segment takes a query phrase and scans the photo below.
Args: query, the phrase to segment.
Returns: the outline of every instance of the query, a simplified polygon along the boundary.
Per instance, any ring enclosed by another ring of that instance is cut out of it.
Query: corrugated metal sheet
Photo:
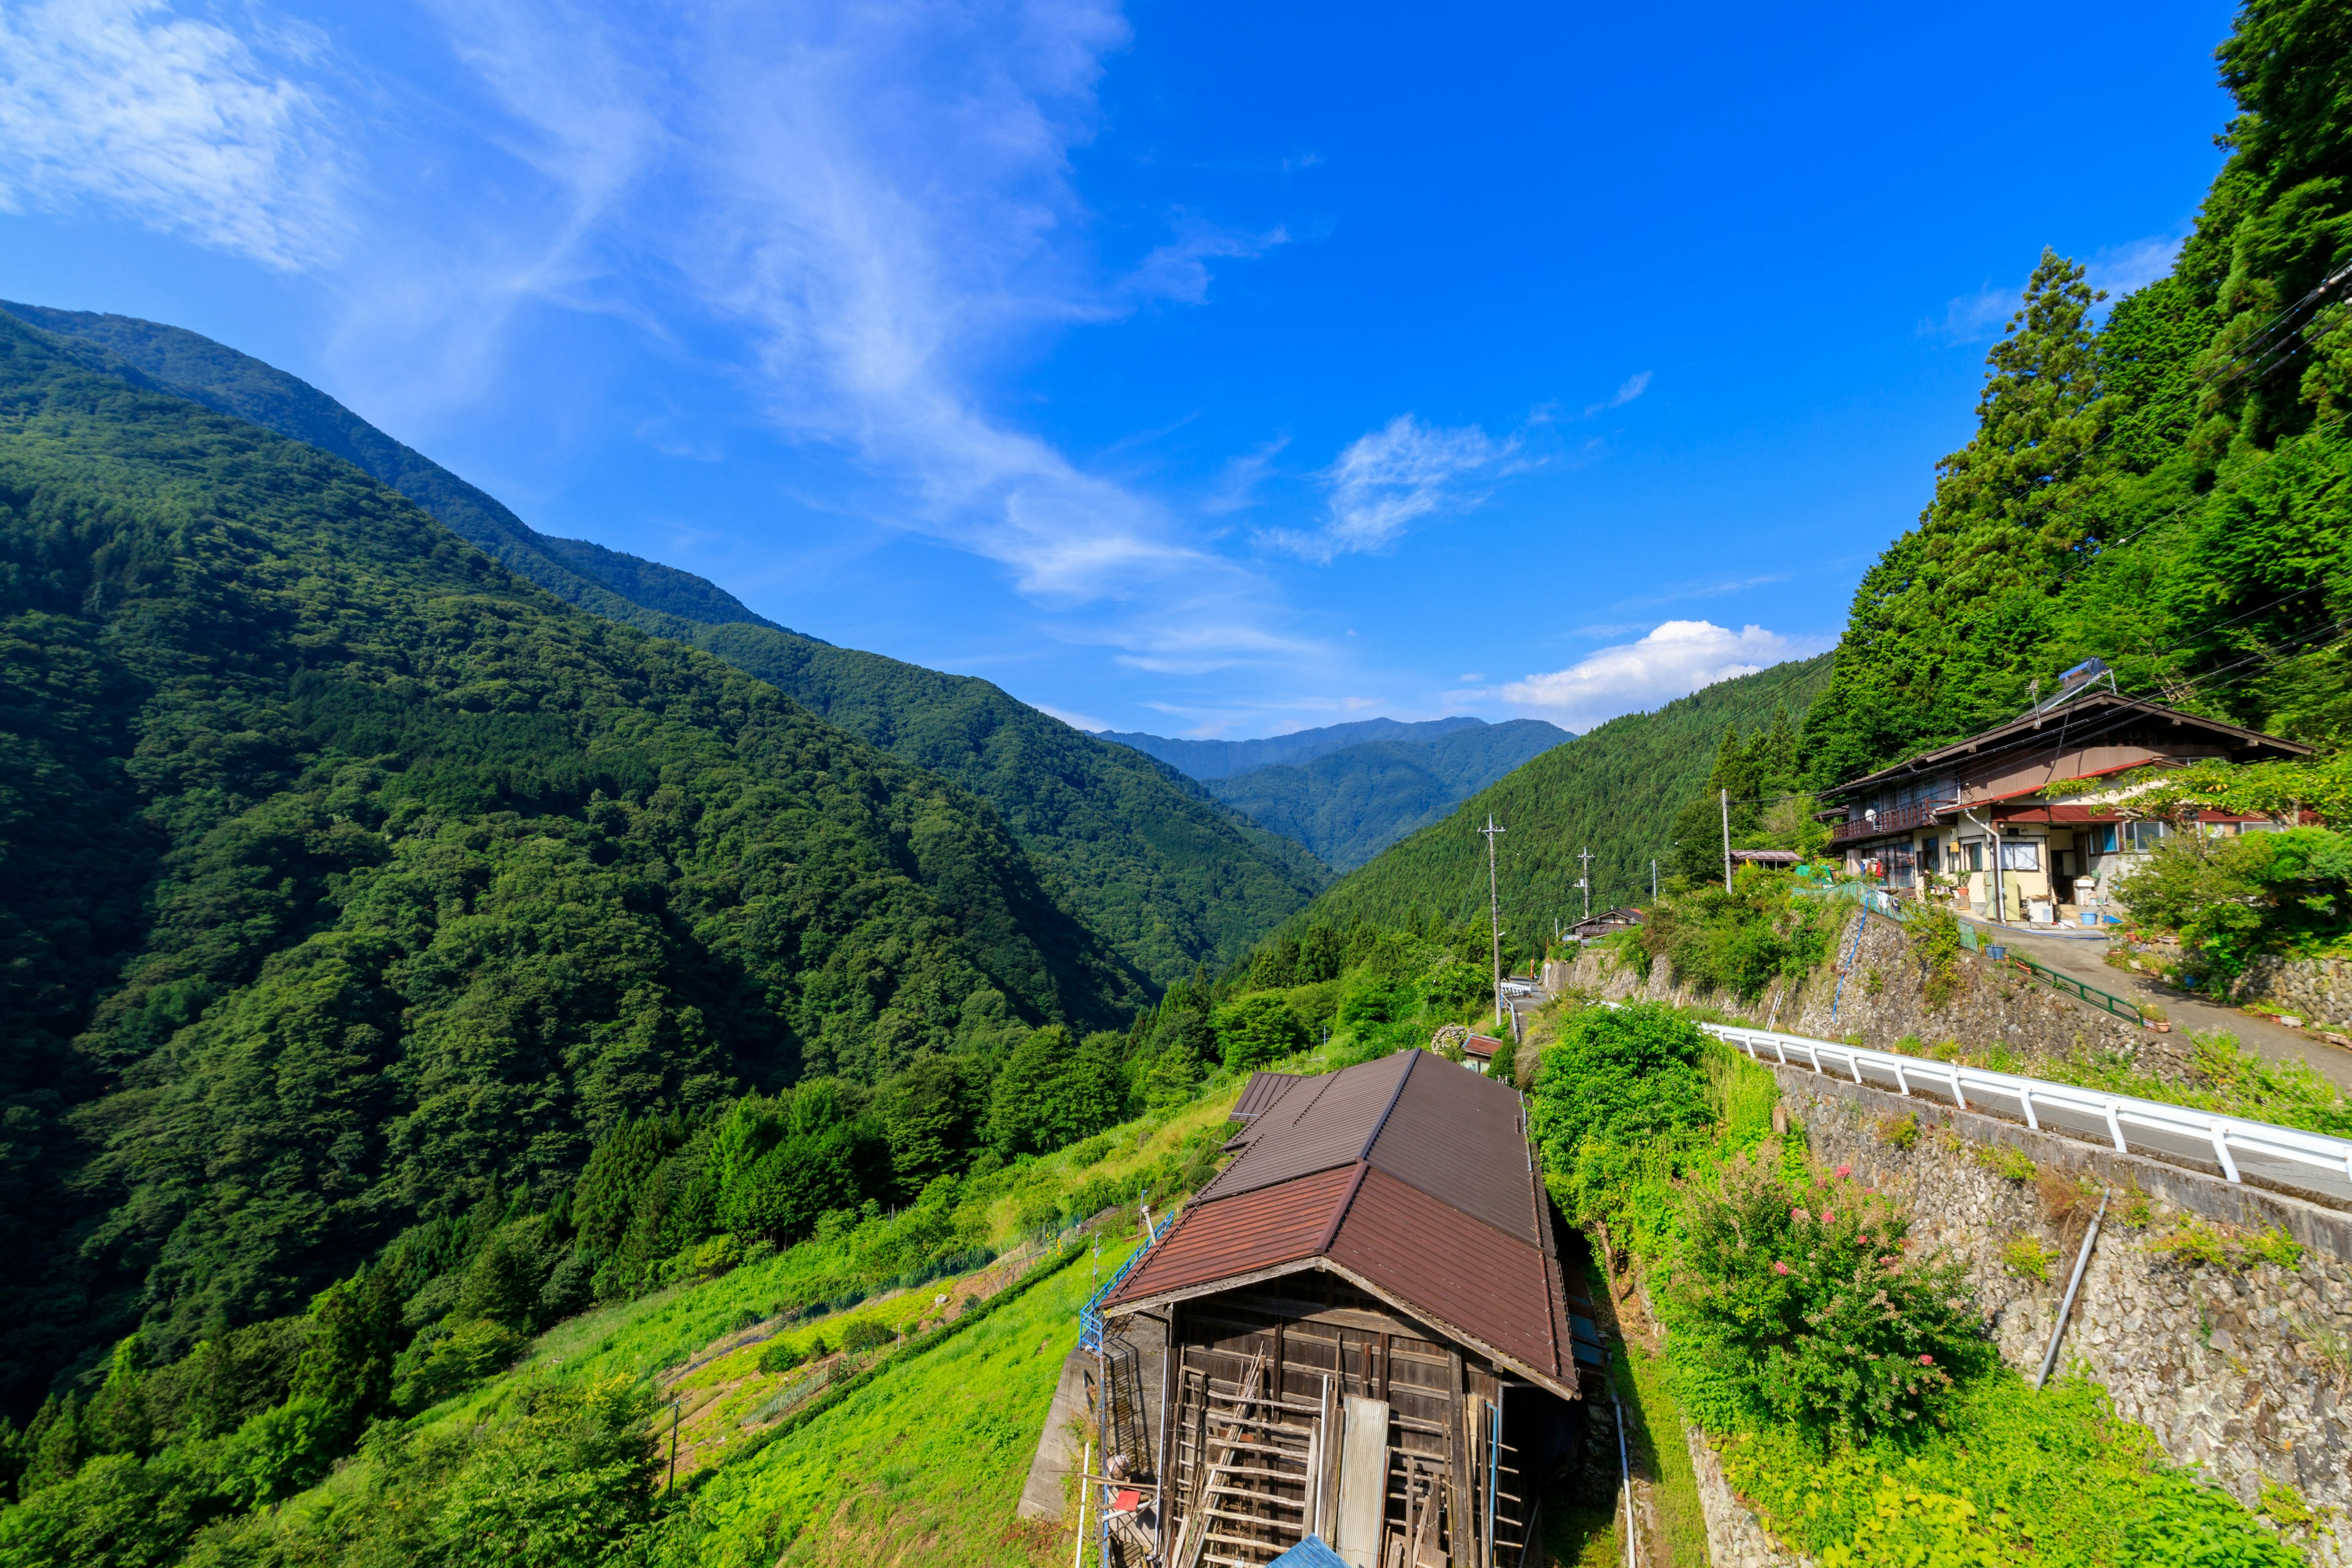
[[[1374,1167],[1531,1247],[1539,1243],[1528,1174],[1528,1154],[1521,1130],[1521,1101],[1514,1091],[1486,1075],[1459,1070],[1423,1070],[1412,1075],[1372,1146],[1369,1156]]]
[[[1252,1139],[1241,1155],[1200,1191],[1199,1201],[1207,1202],[1252,1191],[1358,1160],[1395,1095],[1397,1085],[1424,1053],[1408,1050],[1328,1076],[1319,1092],[1294,1116],[1284,1111],[1257,1120]],[[1430,1058],[1443,1068],[1442,1058]]]
[[[1565,1381],[1568,1373],[1559,1363],[1567,1342],[1563,1313],[1556,1314],[1540,1249],[1483,1224],[1465,1220],[1459,1211],[1374,1167],[1358,1191],[1328,1256],[1386,1292],[1550,1377]]]
[[[1355,1182],[1353,1163],[1305,1176],[1279,1188],[1264,1188],[1217,1202],[1196,1202],[1183,1210],[1174,1227],[1105,1302],[1106,1308],[1314,1257],[1334,1213]]]
[[[1233,1120],[1251,1120],[1271,1108],[1290,1088],[1301,1081],[1303,1075],[1265,1071],[1256,1071],[1252,1077],[1231,1114]]]

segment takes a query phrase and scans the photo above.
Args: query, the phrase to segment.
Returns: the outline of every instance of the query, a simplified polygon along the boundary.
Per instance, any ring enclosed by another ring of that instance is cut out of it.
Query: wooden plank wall
[[[1173,1403],[1166,1421],[1173,1463],[1165,1467],[1176,1494],[1168,1537],[1199,1508],[1209,1459],[1220,1453],[1219,1419],[1240,1410],[1289,1429],[1255,1435],[1270,1445],[1306,1445],[1342,1396],[1386,1401],[1391,1410],[1388,1540],[1380,1563],[1408,1565],[1416,1537],[1422,1563],[1483,1568],[1492,1562],[1485,1530],[1487,1415],[1505,1386],[1493,1369],[1336,1277],[1320,1273],[1284,1277],[1235,1291],[1183,1302],[1174,1308]],[[1331,1499],[1336,1438],[1315,1444],[1323,1474],[1311,1476],[1305,1459],[1260,1458],[1246,1483],[1222,1472],[1209,1506],[1219,1517],[1198,1558],[1171,1565],[1264,1563],[1298,1540]],[[1496,1534],[1505,1565],[1517,1558],[1521,1500],[1509,1494],[1497,1500]],[[1264,1405],[1250,1406],[1240,1395],[1255,1368]],[[1236,1498],[1229,1489],[1246,1485],[1258,1498]]]

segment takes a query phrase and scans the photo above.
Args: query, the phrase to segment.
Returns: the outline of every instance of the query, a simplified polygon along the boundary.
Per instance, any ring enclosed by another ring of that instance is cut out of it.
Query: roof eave
[[[1105,1318],[1122,1317],[1202,1297],[1215,1295],[1300,1272],[1321,1271],[1339,1276],[1410,1318],[1430,1325],[1439,1336],[1475,1350],[1498,1366],[1506,1367],[1564,1399],[1574,1400],[1582,1397],[1573,1384],[1544,1372],[1323,1255],[1318,1254],[1209,1281],[1104,1305]]]

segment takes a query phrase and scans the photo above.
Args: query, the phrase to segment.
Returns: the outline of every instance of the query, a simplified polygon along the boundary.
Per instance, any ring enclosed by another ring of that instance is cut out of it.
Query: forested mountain
[[[0,321],[0,1232],[13,1264],[0,1288],[0,1395],[16,1405],[136,1324],[149,1365],[237,1323],[289,1312],[401,1237],[411,1292],[511,1216],[562,1213],[592,1144],[647,1126],[651,1160],[743,1090],[833,1072],[850,1081],[789,1125],[837,1144],[866,1084],[911,1064],[971,1103],[1033,1025],[1121,1023],[1147,994],[1141,977],[1044,887],[1029,856],[976,795],[841,731],[711,656],[572,607],[526,583],[341,458],[150,388],[96,347]],[[943,1112],[929,1137],[961,1148],[971,1118]],[[1068,1058],[1067,1037],[1037,1036],[1045,1059]]]
[[[2127,691],[2332,747],[2352,736],[2352,11],[2339,5],[2250,4],[2217,58],[2240,110],[2222,141],[2231,152],[2169,275],[2116,302],[2102,325],[2081,267],[2045,252],[2006,336],[1990,354],[1975,438],[1939,465],[1932,501],[1862,580],[1831,684],[1811,711],[1803,739],[1814,784],[1847,778],[2015,715],[2081,658],[2103,657]]]
[[[1343,870],[1360,866],[1408,833],[1436,819],[1460,801],[1573,736],[1540,720],[1517,720],[1497,724],[1448,721],[1450,728],[1404,740],[1380,740],[1346,746],[1302,764],[1262,767],[1207,781],[1213,794],[1264,826],[1304,845],[1321,859]]]
[[[554,539],[532,530],[509,510],[296,378],[191,331],[128,318],[7,303],[0,308],[47,330],[110,350],[88,363],[257,424],[343,458],[410,499],[525,578],[577,606],[701,647],[782,690],[825,719],[907,761],[940,772],[987,800],[1043,867],[1048,887],[1156,985],[1231,959],[1328,883],[1329,872],[1297,846],[1224,809],[1196,784],[1125,747],[1089,736],[1014,700],[992,684],[833,645],[773,625],[704,579],[586,542]]]
[[[1414,834],[1343,878],[1286,930],[1366,921],[1394,928],[1456,922],[1484,910],[1487,895],[1486,841],[1479,835],[1489,816],[1507,831],[1496,842],[1497,877],[1505,916],[1526,952],[1538,950],[1557,920],[1574,920],[1580,912],[1579,852],[1590,848],[1593,910],[1648,898],[1651,858],[1669,871],[1675,814],[1707,781],[1727,729],[1769,731],[1778,715],[1800,721],[1831,676],[1831,656],[1823,655],[1718,683],[1647,713],[1621,716],[1544,753],[1465,802],[1443,820]]]
[[[1199,740],[1163,737],[1141,732],[1096,731],[1096,737],[1139,750],[1199,780],[1212,781],[1268,766],[1302,764],[1342,748],[1380,741],[1428,742],[1460,730],[1482,726],[1485,721],[1471,716],[1454,716],[1412,723],[1381,718],[1297,731],[1280,735],[1244,741]]]

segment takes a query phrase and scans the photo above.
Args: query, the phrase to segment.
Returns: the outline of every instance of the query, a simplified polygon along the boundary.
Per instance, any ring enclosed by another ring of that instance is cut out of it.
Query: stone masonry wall
[[[2301,1016],[2318,1027],[2352,1033],[2352,959],[2288,959],[2266,957],[2253,960],[2232,990],[2232,994]]]
[[[1919,1244],[1945,1248],[1967,1267],[2004,1359],[2030,1380],[2038,1371],[2088,1215],[2053,1222],[2033,1180],[2011,1179],[1988,1167],[1983,1152],[2013,1149],[2051,1177],[2086,1177],[2115,1194],[2062,1346],[2061,1367],[2076,1366],[2108,1390],[2120,1414],[2147,1426],[2175,1461],[2199,1464],[2249,1508],[2262,1505],[2263,1483],[2289,1486],[2343,1537],[2321,1530],[2302,1541],[2314,1563],[2352,1565],[2352,1217],[2349,1214],[2135,1155],[2123,1154],[1795,1068],[1778,1068],[1784,1103],[1822,1163],[1851,1165],[1853,1179],[1907,1203]],[[2180,1261],[2151,1245],[2189,1217],[2230,1235],[2284,1230],[2305,1249],[2295,1268],[2258,1261],[2242,1268]],[[2004,1247],[2024,1237],[2057,1251],[2043,1280],[2021,1278],[2003,1264]],[[1920,1135],[1907,1151],[1887,1141],[1887,1129],[1906,1115],[1916,1116]],[[2139,1225],[2126,1212],[2134,1194],[2145,1194]]]
[[[1649,999],[1706,1006],[1785,1032],[1887,1049],[1920,1049],[1948,1040],[1966,1041],[1973,1051],[1998,1042],[2030,1061],[2088,1049],[2120,1054],[2158,1078],[2185,1081],[2189,1075],[2186,1037],[2156,1032],[2092,1008],[2010,968],[1963,951],[1958,958],[1958,982],[1938,1006],[1927,995],[1931,975],[1903,927],[1885,917],[1856,912],[1841,931],[1834,962],[1799,983],[1777,988],[1751,1002],[1676,980],[1668,960],[1657,960],[1646,982],[1605,951],[1585,950],[1572,961],[1549,963],[1543,967],[1548,989],[1578,988],[1614,1000]]]

